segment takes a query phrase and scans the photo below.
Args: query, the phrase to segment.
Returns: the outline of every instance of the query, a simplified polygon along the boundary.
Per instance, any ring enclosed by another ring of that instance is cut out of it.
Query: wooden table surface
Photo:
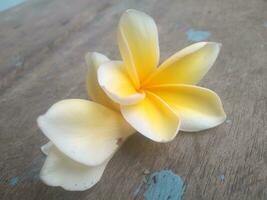
[[[184,200],[195,199],[247,200],[267,199],[267,52],[267,0],[186,0],[164,0],[128,1],[112,0],[28,0],[22,4],[0,13],[0,199],[5,200],[19,199],[24,200],[57,200],[84,199],[88,200],[109,199],[119,200],[144,199],[144,189],[133,195],[145,176],[143,172],[146,169],[152,172],[168,169],[180,176],[185,182]],[[204,39],[223,43],[222,51],[216,63],[200,84],[217,92],[221,97],[228,119],[221,126],[199,133],[180,133],[172,142],[165,144],[157,144],[137,134],[131,137],[116,154],[108,165],[100,182],[90,190],[82,192],[67,192],[60,188],[48,187],[39,180],[38,173],[46,157],[40,152],[40,146],[48,141],[36,126],[36,118],[47,110],[54,103],[65,98],[86,98],[84,54],[88,51],[97,51],[105,54],[114,59],[119,59],[119,54],[116,39],[116,29],[120,15],[128,8],[135,8],[146,12],[154,18],[158,26],[161,51],[161,61],[180,49],[195,41]]]

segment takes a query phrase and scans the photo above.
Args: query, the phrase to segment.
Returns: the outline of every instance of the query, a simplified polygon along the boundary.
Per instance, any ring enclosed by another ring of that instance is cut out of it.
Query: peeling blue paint
[[[210,37],[211,33],[207,31],[197,31],[192,28],[190,29],[186,32],[187,38],[190,41],[194,42],[198,42],[208,39]]]
[[[136,190],[134,191],[133,196],[135,199],[137,197],[144,183],[144,181],[142,181],[142,183],[138,186]]]
[[[1,0],[0,3],[0,12],[3,11],[7,10],[24,2],[26,0]]]
[[[223,181],[225,180],[225,176],[223,174],[219,176],[220,180]]]
[[[163,171],[153,173],[148,179],[147,186],[148,187],[145,193],[144,194],[145,199],[148,200],[181,200],[185,189],[183,181],[181,177],[175,174],[170,170],[161,170]]]
[[[38,181],[39,179],[39,175],[40,169],[38,168],[32,168],[31,170],[23,174],[23,179],[27,180],[27,179],[35,181]]]
[[[227,119],[226,122],[227,124],[231,124],[233,122],[229,119]]]
[[[18,183],[19,179],[18,177],[13,177],[11,180],[10,178],[9,185],[14,186]]]

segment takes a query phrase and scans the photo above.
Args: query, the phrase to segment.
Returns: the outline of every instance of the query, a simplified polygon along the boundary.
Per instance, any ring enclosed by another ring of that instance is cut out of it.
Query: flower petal
[[[88,67],[86,83],[87,87],[87,91],[90,98],[94,101],[101,104],[106,106],[112,109],[118,110],[119,106],[112,101],[105,93],[101,87],[99,85],[97,78],[97,71],[100,65],[104,63],[109,61],[109,60],[105,55],[95,52],[90,52],[85,55],[85,59]]]
[[[150,88],[150,91],[162,98],[174,110],[179,116],[181,120],[181,125],[180,129],[184,131],[189,131],[189,132],[205,130],[216,126],[220,124],[225,121],[226,117],[225,113],[223,109],[221,101],[218,95],[214,92],[208,89],[196,86],[188,85],[164,85],[152,88]]]
[[[170,107],[157,96],[149,92],[148,91],[144,100],[134,105],[121,106],[121,111],[125,119],[139,132],[145,136],[157,142],[167,142],[172,140],[176,135],[178,133],[180,122],[179,118]]]
[[[98,71],[98,80],[100,85],[109,97],[114,101],[119,104],[127,105],[136,103],[144,99],[145,95],[144,93],[139,93],[135,88],[131,80],[124,69],[122,62],[118,61],[111,61],[105,63],[101,65]]]
[[[39,117],[37,121],[40,128],[53,144],[62,152],[72,159],[80,163],[87,165],[99,165],[118,149],[120,143],[135,131],[127,123],[120,114],[99,104],[89,101],[77,99],[70,99],[61,101],[53,105],[44,115]]]
[[[185,48],[172,56],[168,59],[162,64],[160,66],[156,72],[149,78],[145,81],[144,85],[151,85],[172,84],[195,84],[199,82],[211,67],[214,63],[219,53],[221,45],[217,43],[211,42],[199,42]]]
[[[147,77],[151,72],[155,70],[158,64],[159,60],[159,53],[158,34],[157,27],[154,21],[151,17],[144,13],[133,9],[128,9],[122,16],[119,23],[118,40],[120,52],[128,72],[131,76],[132,80],[138,88],[140,81]]]
[[[49,152],[49,150],[53,144],[50,140],[49,142],[42,146],[41,145],[41,149],[42,153],[43,153],[47,156]]]
[[[100,179],[109,160],[109,159],[105,161],[101,164],[97,166],[89,166],[81,164],[69,158],[58,150],[53,144],[50,148],[48,155],[44,164],[41,170],[40,177],[42,181],[46,184],[50,186],[60,186],[66,190],[75,191],[82,191],[90,188],[94,186]]]

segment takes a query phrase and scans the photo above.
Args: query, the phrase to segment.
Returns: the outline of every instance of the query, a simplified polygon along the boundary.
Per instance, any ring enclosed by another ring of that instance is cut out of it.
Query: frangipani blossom
[[[85,57],[88,66],[87,85],[87,91],[92,101],[77,99],[63,100],[53,105],[44,115],[37,119],[39,127],[51,142],[42,147],[43,152],[48,155],[41,172],[41,178],[47,185],[60,186],[67,190],[84,190],[90,188],[99,181],[108,162],[122,143],[136,131],[156,142],[167,142],[172,140],[180,130],[192,132],[212,128],[222,123],[226,117],[220,99],[217,94],[208,89],[196,86],[211,67],[217,58],[221,45],[213,42],[202,42],[194,44],[178,52],[159,65],[159,51],[157,27],[153,19],[145,13],[134,10],[127,10],[120,19],[118,31],[118,42],[122,61],[112,61],[102,54],[96,53],[88,53]]]

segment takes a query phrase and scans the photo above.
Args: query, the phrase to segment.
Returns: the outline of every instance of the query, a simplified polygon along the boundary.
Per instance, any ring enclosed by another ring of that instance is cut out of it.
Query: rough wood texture
[[[25,3],[8,11],[0,13],[0,150],[0,199],[6,200],[21,199],[29,200],[112,199],[116,200],[134,199],[133,193],[143,179],[143,170],[148,168],[151,172],[169,168],[182,177],[186,184],[184,199],[225,199],[229,200],[246,199],[267,199],[267,92],[267,27],[263,26],[267,18],[267,0],[228,0],[224,1],[214,0],[163,1],[157,0],[148,1],[92,0],[29,0]],[[223,46],[222,51],[215,65],[200,84],[214,90],[221,96],[228,119],[223,125],[205,132],[190,134],[181,132],[175,140],[167,144],[157,144],[137,134],[128,140],[108,165],[101,181],[89,191],[81,192],[67,192],[62,189],[49,187],[43,184],[38,178],[38,173],[44,161],[44,157],[38,148],[47,141],[38,129],[36,123],[37,116],[45,112],[53,103],[66,98],[86,98],[84,72],[85,74],[84,54],[88,51],[98,51],[106,54],[112,58],[119,58],[116,42],[116,27],[121,13],[128,8],[135,8],[145,11],[154,17],[159,27],[161,54],[161,60],[189,44],[185,32],[191,28],[209,31],[211,35],[208,40],[221,42]],[[143,199],[142,190],[135,199]],[[223,174],[224,180],[220,179]]]

